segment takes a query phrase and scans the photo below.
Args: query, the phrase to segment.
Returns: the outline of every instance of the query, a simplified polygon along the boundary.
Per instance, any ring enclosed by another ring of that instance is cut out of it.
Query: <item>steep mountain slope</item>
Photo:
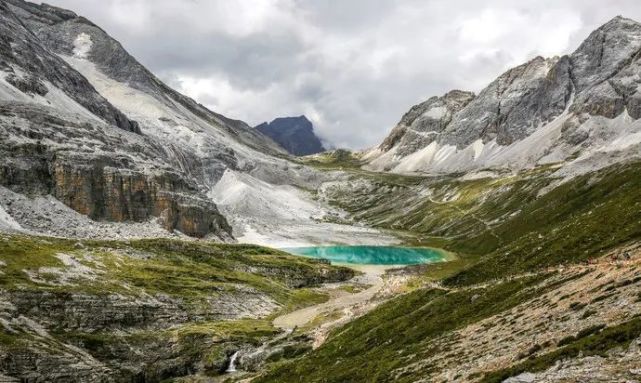
[[[383,143],[365,154],[368,169],[407,172],[445,173],[489,169],[522,169],[544,164],[566,161],[577,169],[592,169],[612,163],[606,157],[638,156],[640,104],[641,95],[638,91],[641,42],[641,24],[621,17],[616,17],[595,31],[571,55],[549,59],[539,57],[506,72],[475,96],[468,92],[453,91],[440,98],[433,98],[412,108]]]
[[[0,149],[7,160],[0,167],[0,194],[4,211],[27,231],[67,236],[115,238],[187,235],[228,240],[232,235],[261,243],[270,243],[274,225],[268,204],[264,216],[247,218],[263,202],[256,198],[240,200],[230,195],[239,187],[248,188],[250,195],[275,191],[262,197],[274,200],[283,196],[275,190],[291,187],[288,199],[296,206],[314,205],[319,213],[312,216],[299,211],[295,225],[317,228],[308,238],[311,243],[321,242],[334,231],[361,230],[347,226],[325,225],[320,220],[335,209],[319,206],[308,191],[333,176],[293,162],[277,144],[245,123],[216,114],[165,85],[125,51],[121,45],[96,25],[68,10],[16,0],[2,1],[4,22],[3,67],[0,96],[4,102]],[[215,204],[221,202],[222,216]],[[215,187],[222,180],[227,187]],[[246,232],[260,235],[245,236]],[[230,179],[239,181],[232,185]]]
[[[554,168],[542,168],[497,178],[421,177],[355,173],[353,180],[328,184],[323,194],[340,205],[352,202],[351,214],[371,224],[407,233],[410,243],[437,246],[458,253],[459,259],[439,267],[417,268],[413,285],[421,288],[395,299],[330,334],[327,343],[300,359],[277,368],[257,381],[264,382],[292,381],[297,382],[389,381],[402,382],[498,382],[522,374],[511,382],[591,381],[590,375],[598,371],[600,381],[635,379],[634,367],[641,362],[641,323],[638,319],[641,301],[638,293],[641,282],[641,206],[637,197],[641,179],[641,163],[619,163],[559,184]]]
[[[265,122],[255,127],[259,131],[272,139],[291,154],[298,156],[304,156],[319,153],[325,151],[324,147],[319,139],[314,133],[312,123],[303,115],[298,117],[287,117],[277,118],[269,123]]]
[[[190,166],[180,165],[173,153],[146,135],[142,135],[139,125],[127,117],[96,91],[84,77],[46,47],[46,43],[36,37],[18,17],[13,6],[2,1],[2,42],[0,84],[0,150],[3,160],[0,166],[0,183],[4,210],[25,229],[43,231],[38,225],[46,224],[46,231],[72,235],[74,229],[47,217],[51,211],[30,209],[34,204],[27,199],[38,196],[52,195],[72,209],[93,219],[121,222],[146,222],[157,216],[150,225],[154,234],[164,228],[166,233],[176,230],[191,236],[229,238],[231,230],[213,203],[202,194],[201,188],[190,174],[199,164],[194,160]],[[108,237],[118,235],[115,229],[104,233]],[[20,200],[14,193],[27,196]],[[187,154],[181,158],[194,157]]]

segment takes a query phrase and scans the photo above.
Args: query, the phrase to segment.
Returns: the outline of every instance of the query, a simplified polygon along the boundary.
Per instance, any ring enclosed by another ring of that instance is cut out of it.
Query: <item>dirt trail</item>
[[[352,308],[356,306],[369,301],[384,287],[384,282],[382,276],[390,266],[364,266],[346,265],[364,273],[342,285],[356,282],[360,284],[372,285],[365,290],[357,293],[351,293],[337,289],[338,285],[333,287],[335,294],[330,300],[324,303],[304,308],[279,317],[275,318],[273,322],[274,326],[283,329],[290,330],[295,328],[304,326],[320,315],[327,314],[340,310],[348,311]]]

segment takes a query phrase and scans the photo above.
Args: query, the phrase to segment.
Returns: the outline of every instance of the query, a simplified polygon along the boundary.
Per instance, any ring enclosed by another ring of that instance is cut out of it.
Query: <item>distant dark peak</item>
[[[313,130],[313,124],[303,115],[296,117],[280,117],[275,119],[269,123],[265,122],[257,126],[256,129],[277,143],[291,154],[298,156],[314,154],[325,151],[320,139],[316,136]]]
[[[302,116],[292,117],[279,117],[273,120],[274,121],[303,121],[310,122],[305,115],[300,115]]]

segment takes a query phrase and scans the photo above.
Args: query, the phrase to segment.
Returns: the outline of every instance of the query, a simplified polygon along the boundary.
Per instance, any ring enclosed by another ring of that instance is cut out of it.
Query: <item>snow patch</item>
[[[74,41],[74,45],[73,52],[75,57],[83,59],[87,58],[88,54],[92,50],[93,43],[89,34],[83,32],[78,35]]]
[[[480,157],[482,152],[485,147],[482,140],[480,138],[473,143],[472,142],[471,146],[474,152],[474,160],[476,160]]]

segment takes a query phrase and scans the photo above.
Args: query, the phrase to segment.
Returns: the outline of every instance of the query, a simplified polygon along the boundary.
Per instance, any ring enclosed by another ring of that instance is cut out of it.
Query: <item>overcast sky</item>
[[[631,0],[334,0],[47,0],[51,4],[71,9],[95,22],[123,44],[130,53],[170,85],[216,111],[232,118],[241,119],[253,125],[281,116],[308,115],[322,139],[338,147],[365,148],[379,143],[400,118],[412,105],[455,88],[477,92],[505,70],[538,55],[553,56],[571,52],[595,28],[618,14],[641,21],[641,0]]]

